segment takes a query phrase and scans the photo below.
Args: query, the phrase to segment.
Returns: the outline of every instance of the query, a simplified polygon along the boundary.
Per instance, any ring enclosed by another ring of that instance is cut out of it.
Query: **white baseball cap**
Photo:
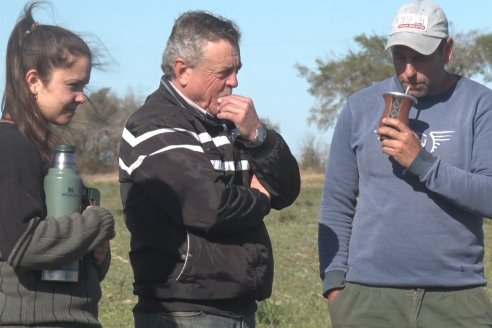
[[[391,30],[385,50],[387,50],[393,46],[400,45],[408,47],[424,55],[430,55],[435,51],[443,39],[448,38],[448,22],[445,14],[441,7],[425,0],[416,0],[414,2],[403,4],[398,11],[393,21]]]

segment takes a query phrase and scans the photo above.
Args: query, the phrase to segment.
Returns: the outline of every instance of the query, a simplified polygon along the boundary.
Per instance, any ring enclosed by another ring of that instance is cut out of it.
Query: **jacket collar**
[[[224,125],[228,126],[228,122],[221,120],[194,106],[189,103],[175,88],[171,83],[171,82],[164,77],[162,77],[159,89],[160,93],[166,96],[171,96],[171,100],[172,100],[180,107],[185,110],[190,112],[194,116],[198,118],[201,121],[209,125],[218,126],[218,125],[222,126]]]

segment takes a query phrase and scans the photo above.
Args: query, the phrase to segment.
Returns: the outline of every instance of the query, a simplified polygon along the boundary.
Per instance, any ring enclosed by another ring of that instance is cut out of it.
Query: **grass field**
[[[277,327],[313,328],[330,326],[326,302],[320,295],[321,283],[319,277],[317,243],[317,235],[318,217],[322,186],[322,175],[303,174],[301,195],[292,207],[282,211],[273,211],[266,219],[273,243],[275,260],[275,277],[273,294],[270,299],[261,303],[257,315],[258,328]],[[112,264],[109,272],[102,284],[103,290],[103,299],[100,304],[100,318],[105,328],[120,328],[133,327],[133,319],[131,310],[136,300],[132,292],[133,279],[128,258],[129,234],[124,224],[119,193],[119,187],[115,177],[88,177],[84,180],[88,186],[100,188],[102,205],[112,211],[117,221],[117,236],[112,242]],[[486,275],[492,279],[492,252],[487,252],[485,256]],[[492,224],[487,220],[484,226],[487,246],[492,244]],[[492,299],[492,287],[487,287],[487,292]]]

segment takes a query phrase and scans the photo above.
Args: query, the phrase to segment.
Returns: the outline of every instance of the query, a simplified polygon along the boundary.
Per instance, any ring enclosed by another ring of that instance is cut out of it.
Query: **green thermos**
[[[44,187],[46,198],[47,214],[56,218],[63,215],[71,215],[76,212],[80,212],[83,192],[83,183],[78,171],[75,153],[75,147],[71,145],[56,145],[52,165],[44,179]],[[77,260],[76,262],[66,265],[58,269],[50,270],[43,270],[42,275],[42,280],[53,281],[78,282],[79,270]]]

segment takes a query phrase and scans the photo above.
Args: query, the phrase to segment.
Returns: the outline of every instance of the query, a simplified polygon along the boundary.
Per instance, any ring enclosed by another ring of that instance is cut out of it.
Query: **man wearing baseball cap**
[[[492,327],[492,306],[485,292],[483,220],[492,216],[492,91],[479,83],[447,71],[445,66],[451,60],[453,41],[449,36],[447,16],[438,5],[422,0],[401,5],[393,21],[386,48],[391,53],[396,75],[351,95],[339,117],[332,140],[320,214],[319,237],[320,267],[324,285],[323,294],[328,300],[333,328],[348,327],[416,327],[421,328]],[[382,95],[387,92],[407,93],[417,99],[409,111],[409,123],[397,118],[383,117],[385,103]]]

